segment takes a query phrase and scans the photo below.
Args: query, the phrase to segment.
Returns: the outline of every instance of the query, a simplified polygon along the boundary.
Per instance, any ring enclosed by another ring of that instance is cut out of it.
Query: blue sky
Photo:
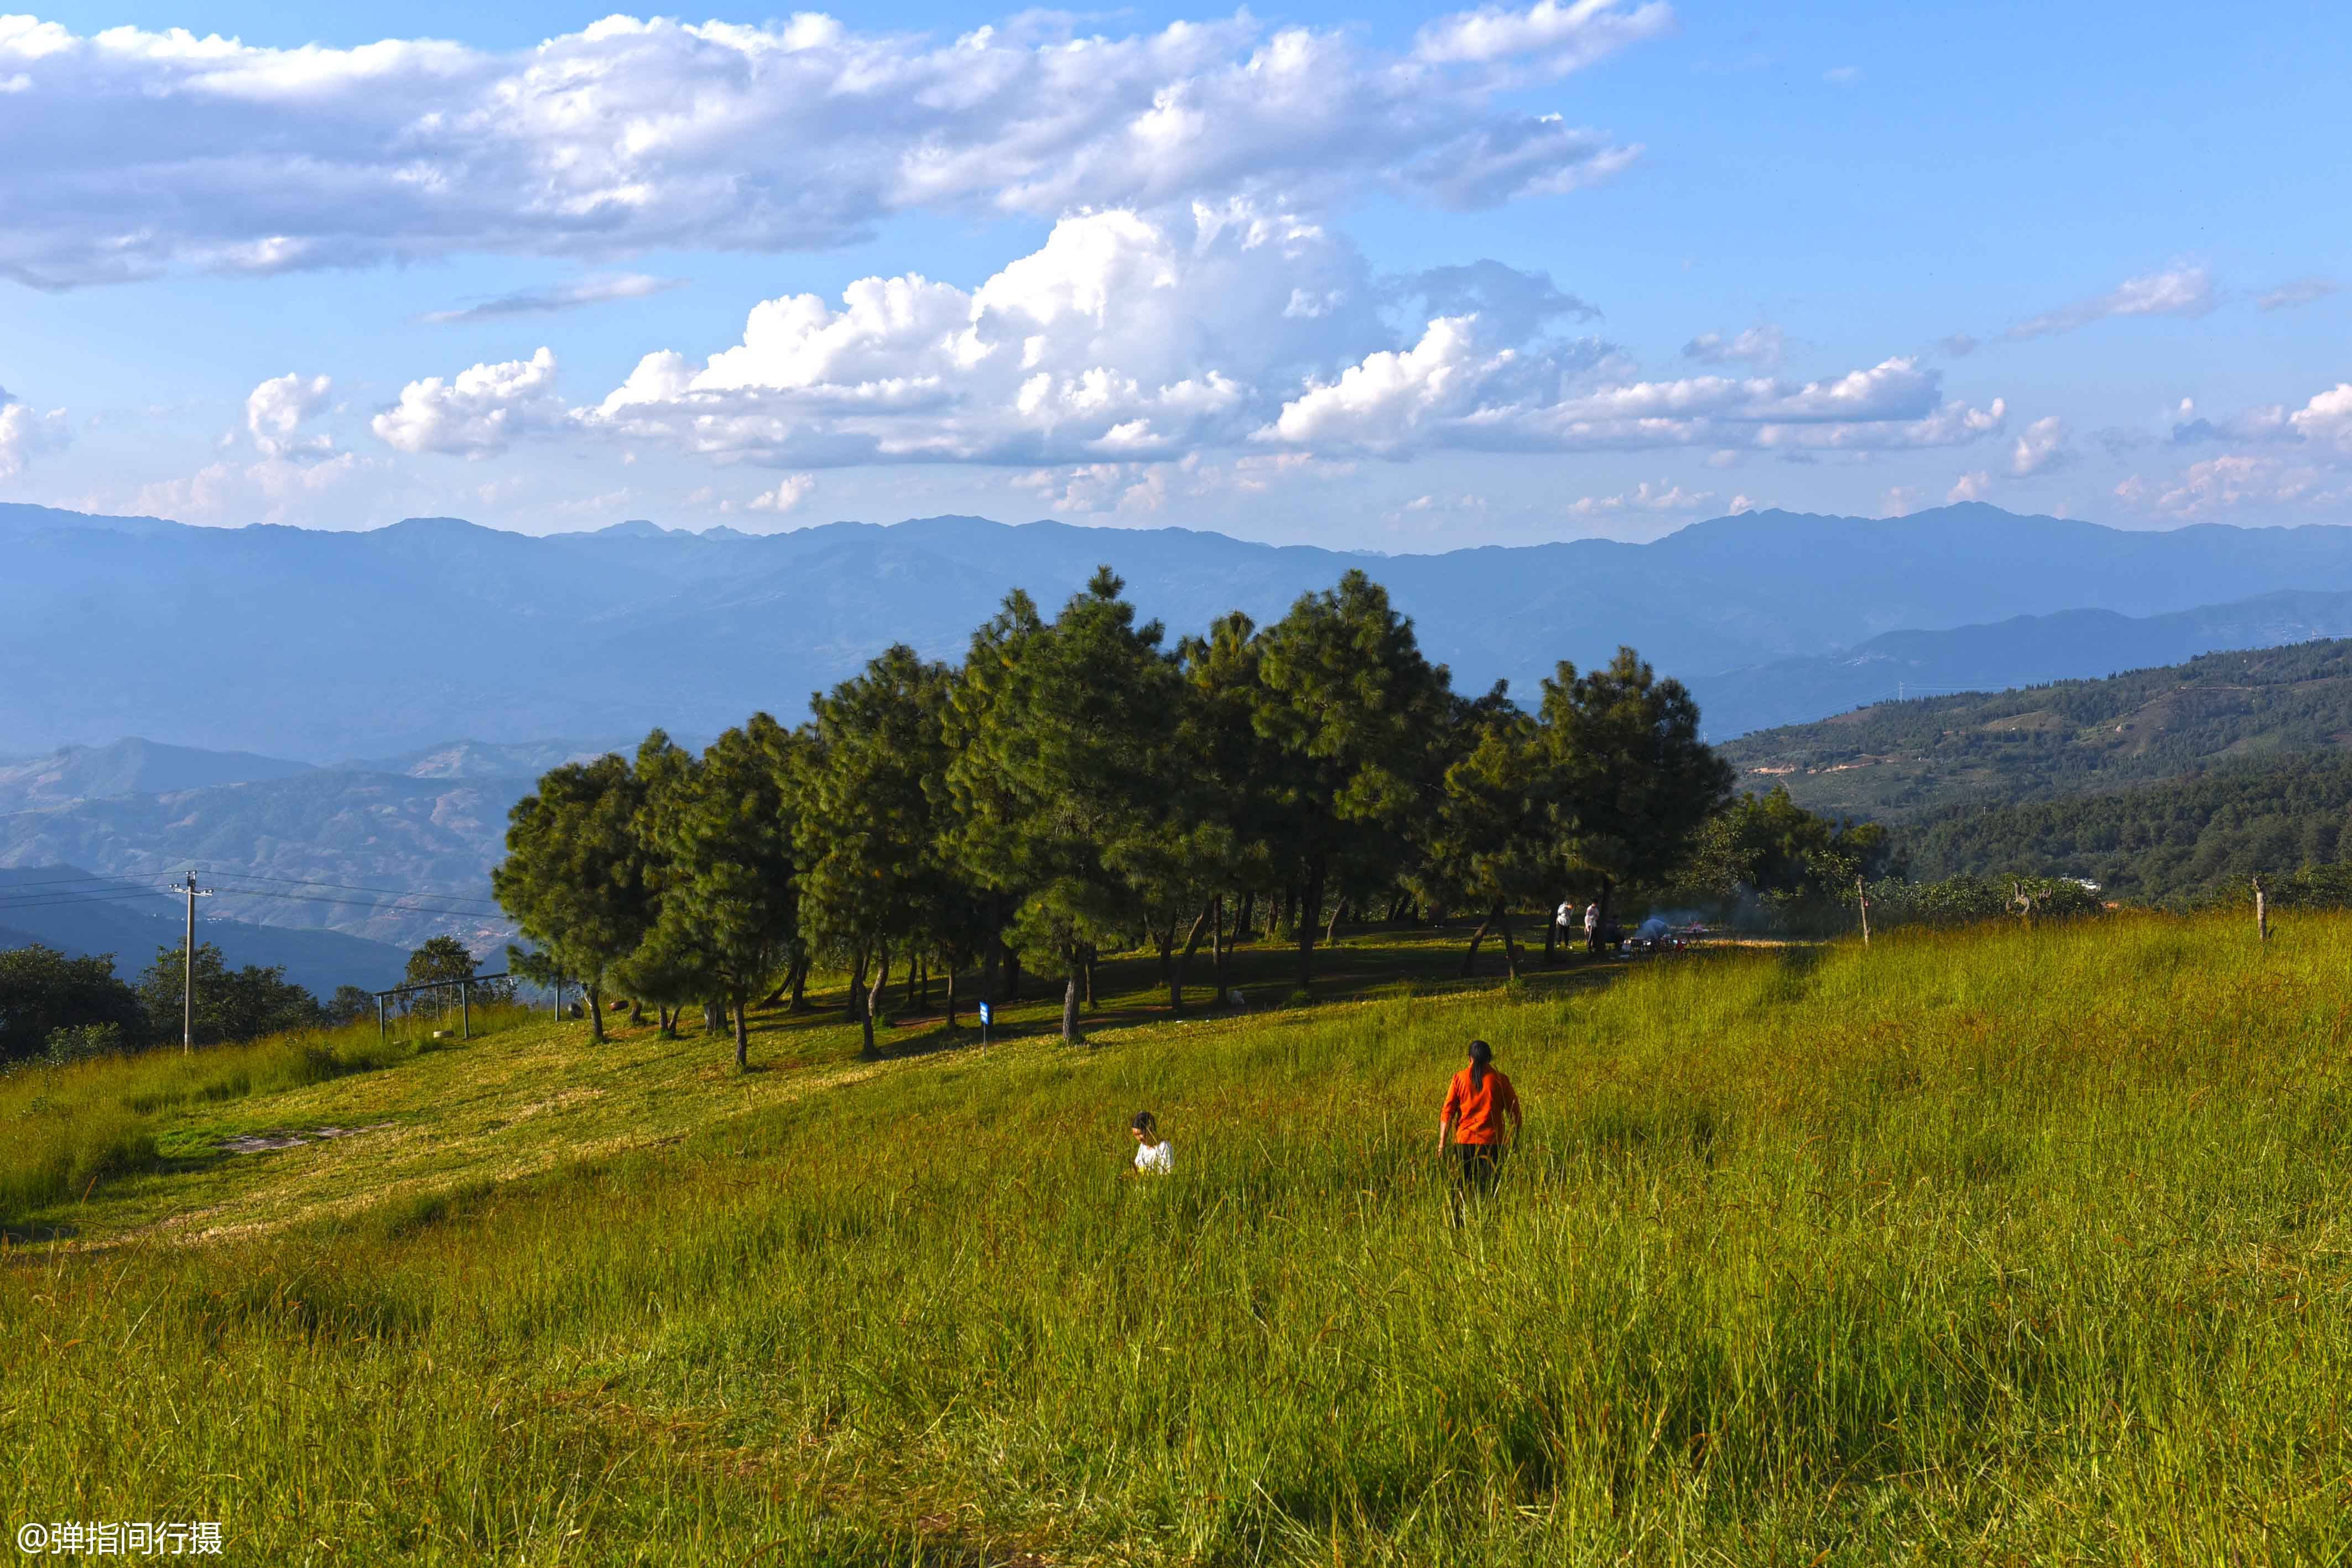
[[[361,528],[430,512],[537,532],[651,519],[758,529],[950,512],[1161,527],[1395,551],[1601,534],[1640,538],[1743,507],[1892,514],[1965,497],[2135,527],[2352,521],[2352,263],[2340,186],[2352,11],[2101,5],[1781,5],[1586,0],[1472,9],[1329,6],[1242,13],[1160,5],[1076,16],[934,5],[824,19],[721,11],[714,26],[603,23],[593,7],[409,5],[386,26],[356,8],[141,0],[0,20],[0,498],[232,524]]]

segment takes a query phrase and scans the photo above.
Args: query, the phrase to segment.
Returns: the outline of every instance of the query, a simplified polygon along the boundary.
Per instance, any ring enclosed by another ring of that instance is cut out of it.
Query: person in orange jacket
[[[1502,1156],[1519,1132],[1523,1122],[1520,1103],[1509,1079],[1492,1066],[1492,1049],[1484,1040],[1474,1040],[1469,1046],[1469,1064],[1453,1078],[1444,1103],[1439,1132],[1441,1147],[1452,1149],[1457,1163],[1455,1174],[1460,1186],[1481,1195],[1492,1190]]]

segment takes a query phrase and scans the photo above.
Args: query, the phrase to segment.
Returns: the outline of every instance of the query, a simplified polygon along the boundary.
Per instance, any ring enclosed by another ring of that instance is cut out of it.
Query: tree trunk
[[[748,1070],[748,1002],[746,994],[739,991],[732,998],[732,1019],[737,1066],[740,1071]]]
[[[628,1023],[634,1028],[642,1022],[642,999],[634,996],[628,1002]]]
[[[1069,975],[1066,983],[1062,1024],[1062,1037],[1065,1043],[1074,1045],[1079,1042],[1078,1024],[1080,988],[1082,981],[1079,963],[1074,954]]]
[[[1157,953],[1159,977],[1161,984],[1166,985],[1170,981],[1175,936],[1173,925],[1166,928],[1152,930],[1150,934]]]
[[[906,983],[906,1009],[911,1013],[920,1013],[928,998],[928,981],[923,959],[919,956],[910,960]]]
[[[600,996],[596,987],[591,986],[583,988],[589,1006],[591,1025],[591,1039],[593,1043],[604,1043],[606,1039]]]
[[[803,952],[793,958],[790,973],[788,1011],[798,1015],[810,1009],[803,992],[811,966],[810,956]]]
[[[1213,902],[1213,973],[1218,1003],[1222,1004],[1226,993],[1228,945],[1225,927],[1224,897],[1221,893]]]
[[[1551,966],[1555,961],[1558,934],[1559,929],[1556,904],[1545,914],[1545,935],[1543,961],[1546,966]],[[1565,902],[1564,896],[1559,902]]]
[[[958,999],[956,968],[951,962],[945,972],[945,1001],[946,1027],[950,1035],[958,1030],[957,1010]]]
[[[1323,937],[1326,946],[1335,943],[1337,927],[1347,909],[1348,900],[1343,893],[1334,903]]]
[[[1499,934],[1505,949],[1507,977],[1515,980],[1520,977],[1519,952],[1515,940],[1511,918],[1507,905],[1498,904],[1496,914],[1499,924]]]
[[[1296,922],[1298,988],[1303,993],[1311,990],[1315,938],[1315,918],[1320,910],[1326,877],[1325,866],[1319,861],[1311,868],[1307,883],[1301,891],[1299,919]]]
[[[866,984],[869,963],[867,951],[862,947],[856,953],[845,1006],[847,1018],[854,1020],[865,1016]]]
[[[1613,879],[1602,877],[1598,904],[1598,922],[1596,935],[1604,936],[1612,925]]]
[[[1255,916],[1255,889],[1244,891],[1233,931],[1232,940],[1235,943],[1252,939],[1253,921]]]
[[[880,950],[870,989],[866,999],[864,1012],[869,1022],[876,1021],[887,984],[891,967],[891,954],[886,945]]]
[[[720,1001],[706,1001],[703,1007],[703,1030],[706,1034],[717,1034],[728,1027],[724,1003]]]
[[[1218,904],[1218,900],[1206,902],[1192,925],[1181,953],[1167,967],[1171,1012],[1176,1017],[1184,1017],[1183,987],[1184,973]]]
[[[1097,951],[1090,942],[1082,947],[1085,1005],[1088,1011],[1097,1010],[1096,980]]]
[[[1495,919],[1495,914],[1490,912],[1487,917],[1480,923],[1474,933],[1460,970],[1460,978],[1470,978],[1474,973],[1476,956]]]

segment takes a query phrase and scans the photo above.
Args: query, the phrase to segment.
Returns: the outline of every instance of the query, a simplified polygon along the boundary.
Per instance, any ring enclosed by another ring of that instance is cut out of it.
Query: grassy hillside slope
[[[746,1079],[722,1072],[716,1042],[585,1044],[580,1026],[542,1022],[273,1093],[186,1094],[148,1111],[184,1166],[110,1182],[45,1217],[73,1235],[14,1250],[0,1268],[0,1498],[11,1518],[218,1518],[233,1557],[272,1562],[923,1563],[2327,1561],[2342,1552],[2352,1450],[2341,1395],[2352,1376],[2352,1104],[2338,962],[2352,920],[2292,920],[2262,949],[2230,925],[2137,915],[2074,927],[1905,935],[1875,946],[1584,967],[1527,988],[1398,992],[1392,977],[1436,956],[1353,949],[1360,1000],[1180,1024],[1127,997],[1086,1051],[1031,1039],[958,1050],[913,1025],[894,1061],[858,1064],[841,1025],[768,1019]],[[1433,1144],[1437,1098],[1473,1032],[1491,1040],[1530,1109],[1528,1134],[1495,1197],[1456,1226]],[[40,1111],[13,1080],[0,1117],[133,1114],[99,1080],[59,1077]],[[1150,1105],[1177,1146],[1172,1178],[1124,1181],[1126,1115]],[[321,1126],[375,1129],[253,1155],[212,1153],[227,1131]]]
[[[2234,764],[2340,751],[2352,734],[2352,641],[2337,640],[2251,652],[2221,653],[2105,679],[1879,705],[1812,724],[1758,732],[1723,747],[1749,789],[1784,785],[1798,802],[1813,810],[1893,821],[1914,821],[1962,804],[2036,800],[2168,780]]]

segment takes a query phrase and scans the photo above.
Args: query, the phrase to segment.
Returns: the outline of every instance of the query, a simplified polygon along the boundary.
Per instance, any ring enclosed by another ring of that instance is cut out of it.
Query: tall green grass
[[[308,1030],[188,1053],[172,1046],[125,1056],[101,1056],[54,1066],[36,1061],[0,1075],[0,1235],[27,1225],[37,1213],[110,1177],[156,1169],[161,1165],[153,1126],[159,1115],[193,1106],[223,1104],[391,1066],[436,1044],[420,1021],[402,1038],[382,1038],[375,1020],[334,1029]],[[479,1010],[475,1033],[492,1033],[527,1016],[520,1008]]]
[[[2352,1550],[2352,1251],[2344,920],[2298,922],[2262,949],[2235,923],[2130,917],[2060,929],[1906,934],[1873,947],[1657,963],[1607,989],[1562,998],[1423,997],[1168,1029],[1081,1052],[1026,1044],[933,1064],[708,1131],[659,1154],[237,1245],[22,1257],[0,1280],[0,1495],[9,1518],[216,1517],[247,1561],[1356,1563],[2334,1563]],[[1531,1117],[1497,1193],[1457,1223],[1433,1137],[1438,1098],[1472,1033],[1493,1041]],[[1173,1178],[1124,1180],[1126,1116],[1148,1105],[1177,1145]]]

